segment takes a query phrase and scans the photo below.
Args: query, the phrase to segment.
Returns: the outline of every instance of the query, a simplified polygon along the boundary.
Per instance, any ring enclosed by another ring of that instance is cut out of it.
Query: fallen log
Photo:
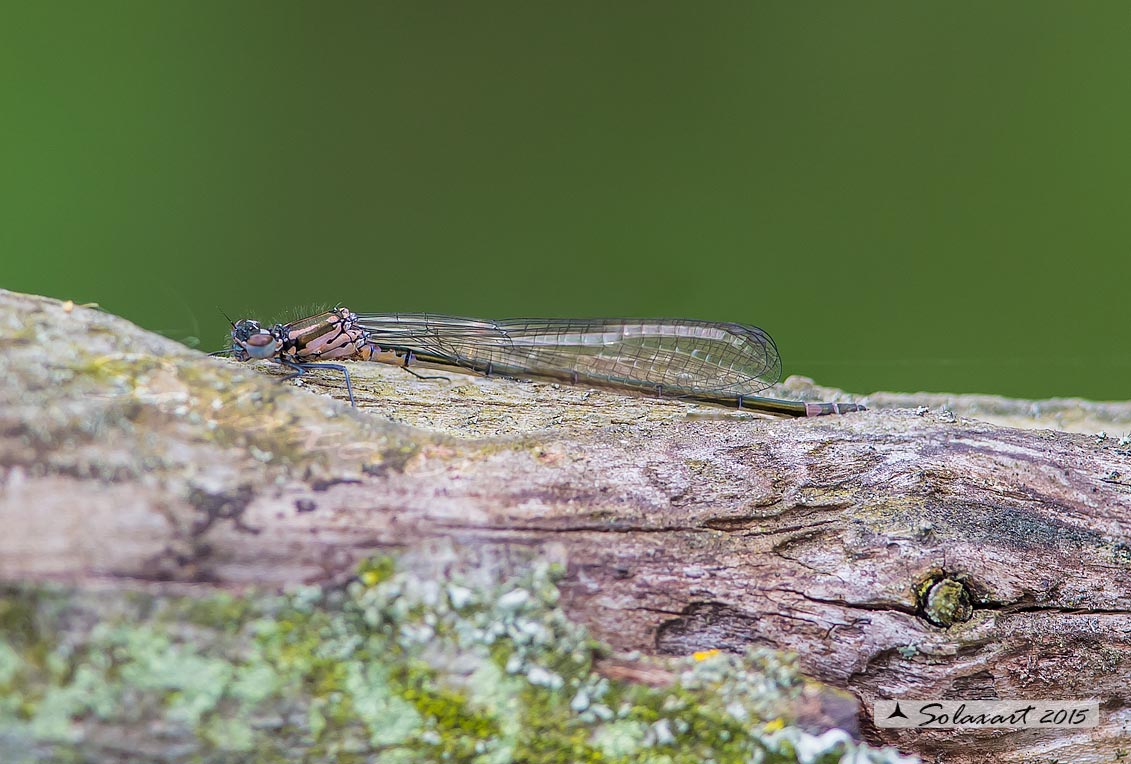
[[[1130,443],[1117,434],[1131,416],[1129,404],[1031,404],[953,397],[948,408],[913,408],[919,399],[870,396],[866,413],[794,421],[572,387],[450,375],[450,382],[419,381],[393,366],[351,365],[359,409],[270,378],[275,369],[208,358],[100,312],[0,291],[0,524],[0,580],[13,587],[9,609],[21,619],[0,619],[0,641],[30,645],[23,628],[40,608],[72,614],[48,629],[58,639],[81,632],[73,623],[106,616],[75,604],[84,597],[123,613],[122,593],[145,597],[146,609],[182,609],[181,597],[313,586],[324,592],[347,586],[376,554],[423,561],[439,543],[462,571],[487,555],[498,581],[510,580],[540,559],[560,561],[561,608],[619,654],[597,665],[615,680],[675,676],[649,656],[710,655],[759,647],[796,653],[817,713],[792,706],[781,715],[800,728],[838,727],[929,760],[948,762],[1108,761],[1124,749],[1131,697],[1126,681],[1131,651]],[[1099,699],[1101,723],[1092,729],[893,730],[872,725],[869,712],[876,699]],[[1080,428],[1110,422],[1103,436],[1011,427],[961,416],[966,405],[1021,425],[1068,417]],[[311,372],[300,386],[342,398],[340,379]],[[146,735],[118,724],[101,750],[115,752]],[[829,396],[794,378],[774,395]],[[860,705],[846,713],[827,686],[850,693]],[[177,757],[150,737],[146,755]],[[209,739],[245,735],[218,725]],[[89,710],[67,719],[70,730],[92,716]]]

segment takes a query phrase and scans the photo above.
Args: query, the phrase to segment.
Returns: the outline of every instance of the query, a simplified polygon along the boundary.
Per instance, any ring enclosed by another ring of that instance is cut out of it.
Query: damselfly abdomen
[[[249,318],[233,323],[231,353],[237,360],[270,359],[294,369],[297,375],[314,366],[342,371],[352,403],[353,395],[348,371],[339,364],[326,364],[325,360],[371,360],[410,366],[413,362],[506,377],[550,379],[792,416],[812,416],[865,410],[858,404],[812,403],[764,398],[756,395],[778,381],[782,371],[777,346],[765,331],[750,325],[682,319],[516,319],[488,320],[422,313],[356,314],[343,307],[267,329]]]

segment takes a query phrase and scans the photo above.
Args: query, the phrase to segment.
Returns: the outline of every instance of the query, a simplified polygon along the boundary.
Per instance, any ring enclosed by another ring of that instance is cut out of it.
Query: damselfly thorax
[[[394,363],[407,369],[414,363],[508,377],[550,379],[755,410],[787,416],[811,416],[864,410],[859,404],[811,403],[758,397],[758,393],[778,382],[782,367],[775,342],[765,331],[750,325],[682,319],[514,319],[492,320],[420,313],[358,314],[341,307],[268,329],[250,318],[232,324],[230,353],[238,360],[269,359],[293,369],[295,377],[312,368],[328,368],[343,372],[352,404],[352,385],[346,367],[325,361],[355,360]]]
[[[351,404],[355,405],[350,376],[345,366],[325,362],[339,360],[350,360],[394,362],[391,353],[385,354],[369,339],[367,331],[358,325],[355,314],[345,307],[338,308],[284,324],[280,322],[266,329],[255,319],[243,319],[232,324],[230,354],[238,361],[259,360],[272,360],[293,370],[292,377],[301,375],[311,368],[326,368],[339,371],[343,374]]]
[[[299,363],[310,363],[322,360],[371,360],[382,351],[368,339],[368,332],[358,325],[356,316],[348,308],[341,307],[286,324],[276,324],[268,329],[253,319],[242,319],[234,324],[231,332],[233,356],[238,360],[269,359]]]

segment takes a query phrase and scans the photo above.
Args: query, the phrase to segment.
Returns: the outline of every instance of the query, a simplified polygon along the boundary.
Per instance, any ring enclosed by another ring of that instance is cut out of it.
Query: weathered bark
[[[805,672],[860,698],[866,737],[942,761],[1108,761],[1127,746],[1124,725],[1131,711],[1131,545],[1131,446],[1117,434],[1131,427],[1131,404],[1045,403],[953,396],[947,409],[884,409],[885,402],[916,406],[916,397],[872,395],[868,413],[808,420],[785,420],[576,388],[451,375],[451,382],[422,382],[397,369],[373,364],[350,366],[360,410],[280,383],[258,369],[206,357],[93,310],[67,310],[55,301],[0,292],[0,528],[0,580],[176,590],[178,583],[211,589],[341,582],[375,550],[417,548],[439,538],[483,549],[551,549],[568,562],[562,586],[568,614],[618,649],[668,654],[763,645],[798,652]],[[876,698],[1100,698],[1101,727],[1082,731],[901,732],[873,728],[866,716]],[[1053,421],[1113,433],[1107,437],[1001,426],[955,415],[972,406],[985,418],[1044,427]],[[310,373],[302,384],[344,394],[335,375]],[[780,394],[821,397],[822,391],[794,379]]]

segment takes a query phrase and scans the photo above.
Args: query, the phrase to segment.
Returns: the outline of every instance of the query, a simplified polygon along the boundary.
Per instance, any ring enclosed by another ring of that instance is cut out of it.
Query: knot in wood
[[[919,589],[919,614],[933,625],[944,628],[948,628],[958,623],[966,622],[971,618],[973,609],[971,593],[965,582],[951,576],[942,575],[928,579]]]

